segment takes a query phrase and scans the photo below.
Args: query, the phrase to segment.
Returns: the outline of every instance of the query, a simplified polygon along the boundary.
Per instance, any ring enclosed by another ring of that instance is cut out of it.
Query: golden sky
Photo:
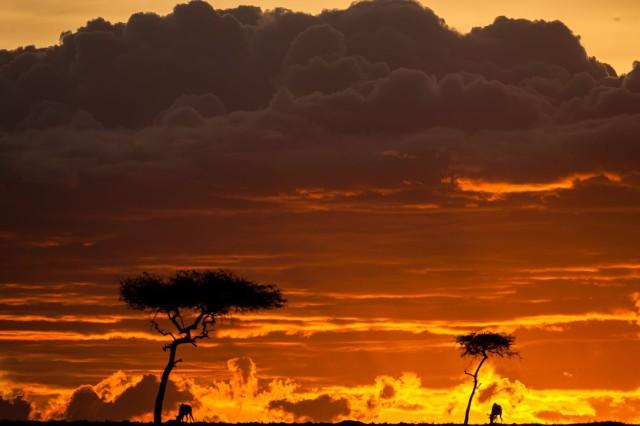
[[[1,1],[0,36],[5,46],[55,42],[56,35],[99,15],[121,22],[136,10],[155,10],[168,16],[138,15],[122,26],[96,20],[45,52],[29,49],[0,52],[0,408],[31,402],[31,419],[149,419],[157,375],[165,364],[164,338],[153,331],[145,314],[127,309],[118,298],[118,279],[145,271],[168,275],[179,269],[227,268],[256,281],[278,284],[290,302],[283,310],[220,319],[210,339],[197,348],[181,346],[168,396],[167,415],[179,401],[191,401],[198,421],[320,421],[348,419],[381,422],[461,422],[470,384],[464,372],[474,361],[461,358],[454,337],[479,329],[513,333],[522,358],[488,361],[470,420],[483,423],[494,401],[503,405],[505,422],[640,421],[640,262],[640,64],[625,76],[614,76],[588,53],[627,72],[637,51],[639,2],[537,1],[434,1],[428,4],[451,25],[464,31],[475,25],[487,25],[463,37],[444,26],[430,10],[403,0],[377,0],[319,16],[235,10],[235,19],[199,2],[173,9],[169,1]],[[315,12],[325,7],[345,8],[346,3],[280,2],[282,6]],[[498,15],[561,19],[583,39],[577,40],[563,24],[492,18]]]
[[[640,36],[640,3],[635,0],[567,0],[563,1],[547,0],[430,0],[421,2],[431,8],[451,26],[462,32],[468,32],[472,27],[488,25],[497,16],[502,15],[515,18],[558,20],[565,22],[576,34],[581,36],[583,43],[590,55],[610,64],[620,73],[628,73],[634,60],[639,60],[636,46]],[[99,16],[115,22],[126,21],[131,14],[140,11],[151,11],[163,14],[169,13],[177,2],[170,0],[3,0],[0,4],[0,47],[9,48],[30,44],[45,46],[57,43],[60,33],[65,30],[75,30],[89,19]],[[344,8],[352,2],[341,0],[316,0],[312,1],[292,0],[244,1],[222,0],[211,2],[216,8],[225,8],[248,4],[256,5],[264,8],[285,7],[290,9],[316,13],[326,8]]]

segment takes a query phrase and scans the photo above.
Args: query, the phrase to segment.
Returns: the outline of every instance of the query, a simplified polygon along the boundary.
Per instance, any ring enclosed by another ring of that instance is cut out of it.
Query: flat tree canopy
[[[456,342],[462,350],[461,357],[469,356],[473,357],[482,356],[486,357],[493,355],[500,357],[512,357],[517,355],[517,352],[513,351],[512,347],[515,341],[514,335],[488,332],[473,332],[465,335],[456,336]]]
[[[185,309],[200,312],[206,315],[217,315],[282,307],[285,301],[280,291],[276,286],[269,284],[258,284],[227,271],[221,270],[206,271],[182,270],[167,278],[148,273],[122,280],[120,290],[121,299],[130,307],[137,310],[161,313],[169,313],[178,312]]]

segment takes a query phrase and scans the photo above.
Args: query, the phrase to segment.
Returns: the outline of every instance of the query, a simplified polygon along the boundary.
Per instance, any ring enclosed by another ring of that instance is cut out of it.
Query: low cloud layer
[[[69,421],[88,420],[92,421],[109,420],[125,420],[148,413],[154,402],[158,386],[158,379],[153,375],[149,374],[142,377],[139,382],[127,387],[120,394],[114,394],[110,386],[103,383],[97,387],[85,386],[74,391],[64,413],[64,418]],[[173,382],[168,382],[165,399],[165,409],[170,411],[176,409],[179,402],[189,402],[193,396],[187,391],[179,391]]]
[[[194,408],[194,417],[199,421],[244,422],[267,421],[272,422],[291,421],[330,422],[344,420],[356,420],[366,422],[419,422],[425,419],[444,422],[457,422],[464,413],[469,384],[462,373],[452,389],[433,388],[425,385],[417,375],[408,371],[396,377],[383,375],[358,386],[322,386],[311,389],[305,388],[290,379],[270,379],[260,376],[254,362],[249,358],[234,358],[227,361],[228,371],[215,381],[202,377],[198,380],[177,375],[175,379],[180,392],[169,393],[164,417],[175,415],[177,401],[189,401]],[[586,391],[573,390],[557,391],[543,391],[529,388],[519,381],[503,377],[490,365],[484,373],[480,395],[472,409],[472,418],[484,418],[495,401],[503,406],[505,421],[521,423],[525,421],[545,422],[554,421],[602,421],[613,418],[630,423],[638,421],[637,403],[640,399],[640,389],[628,392]],[[144,376],[141,380],[118,372],[104,379],[99,385],[79,387],[69,397],[60,397],[43,412],[33,413],[43,419],[90,420],[114,420],[131,419],[139,421],[150,421],[154,389],[148,388],[145,383],[156,382],[152,376]],[[242,359],[254,366],[249,378],[243,383],[243,372],[234,369],[233,365]],[[262,383],[258,388],[251,388],[250,383]]]
[[[109,376],[96,385],[83,385],[72,391],[68,397],[61,396],[56,399],[51,399],[46,407],[42,411],[34,412],[34,416],[45,419],[54,419],[72,421],[123,421],[131,419],[149,417],[154,404],[158,386],[158,380],[154,374],[146,374],[142,376],[129,375],[120,371]],[[179,403],[192,401],[193,396],[188,389],[177,387],[174,381],[168,381],[164,404],[165,413],[173,413],[177,408]]]
[[[268,406],[269,410],[280,410],[293,416],[294,421],[299,422],[331,422],[343,417],[347,417],[350,413],[348,400],[344,399],[334,399],[327,395],[321,395],[313,399],[306,399],[295,402],[284,400],[275,400],[270,402]]]
[[[11,396],[6,396],[0,395],[0,420],[24,421],[28,420],[32,409],[31,403],[24,399],[23,395]]]

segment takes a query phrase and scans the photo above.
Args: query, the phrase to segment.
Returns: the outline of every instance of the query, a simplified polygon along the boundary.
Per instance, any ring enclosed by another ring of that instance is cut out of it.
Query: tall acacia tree
[[[162,374],[154,408],[154,423],[161,424],[164,396],[170,373],[181,360],[176,358],[178,347],[183,344],[190,344],[196,347],[198,341],[208,337],[211,328],[221,316],[252,311],[272,309],[283,307],[286,301],[276,285],[256,283],[223,270],[204,271],[180,270],[168,278],[146,273],[120,280],[120,299],[133,309],[148,312],[151,316],[152,327],[160,334],[171,338],[170,342],[163,346],[163,351],[169,351],[169,358]],[[174,331],[164,329],[159,322],[162,317]]]
[[[471,373],[465,369],[464,373],[473,378],[473,386],[465,412],[464,425],[468,425],[471,405],[478,385],[478,376],[481,368],[487,359],[491,356],[511,358],[519,354],[511,348],[515,342],[515,337],[513,335],[478,331],[456,337],[456,342],[460,348],[462,357],[470,357],[473,359],[479,359],[475,372]]]

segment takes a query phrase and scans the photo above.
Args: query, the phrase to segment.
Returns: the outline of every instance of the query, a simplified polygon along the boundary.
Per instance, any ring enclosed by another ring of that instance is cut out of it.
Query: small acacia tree
[[[473,386],[466,409],[464,421],[464,425],[468,425],[470,410],[474,395],[478,386],[478,376],[481,368],[485,362],[490,356],[505,357],[510,357],[516,356],[519,354],[512,349],[515,339],[514,335],[478,331],[456,337],[456,342],[460,348],[462,357],[470,357],[474,359],[480,359],[474,373],[470,373],[465,369],[464,373],[473,378]]]
[[[278,288],[274,285],[256,283],[223,270],[206,271],[182,270],[169,277],[163,277],[147,273],[138,276],[122,279],[120,283],[120,299],[133,309],[151,313],[151,324],[158,333],[173,339],[163,347],[164,352],[169,351],[169,358],[161,378],[154,409],[154,422],[159,425],[162,421],[162,411],[165,391],[171,371],[182,359],[176,359],[177,347],[183,344],[190,344],[196,347],[198,341],[208,337],[211,328],[219,317],[230,314],[283,307],[286,301]],[[166,316],[166,320],[175,331],[164,330],[158,320]]]

